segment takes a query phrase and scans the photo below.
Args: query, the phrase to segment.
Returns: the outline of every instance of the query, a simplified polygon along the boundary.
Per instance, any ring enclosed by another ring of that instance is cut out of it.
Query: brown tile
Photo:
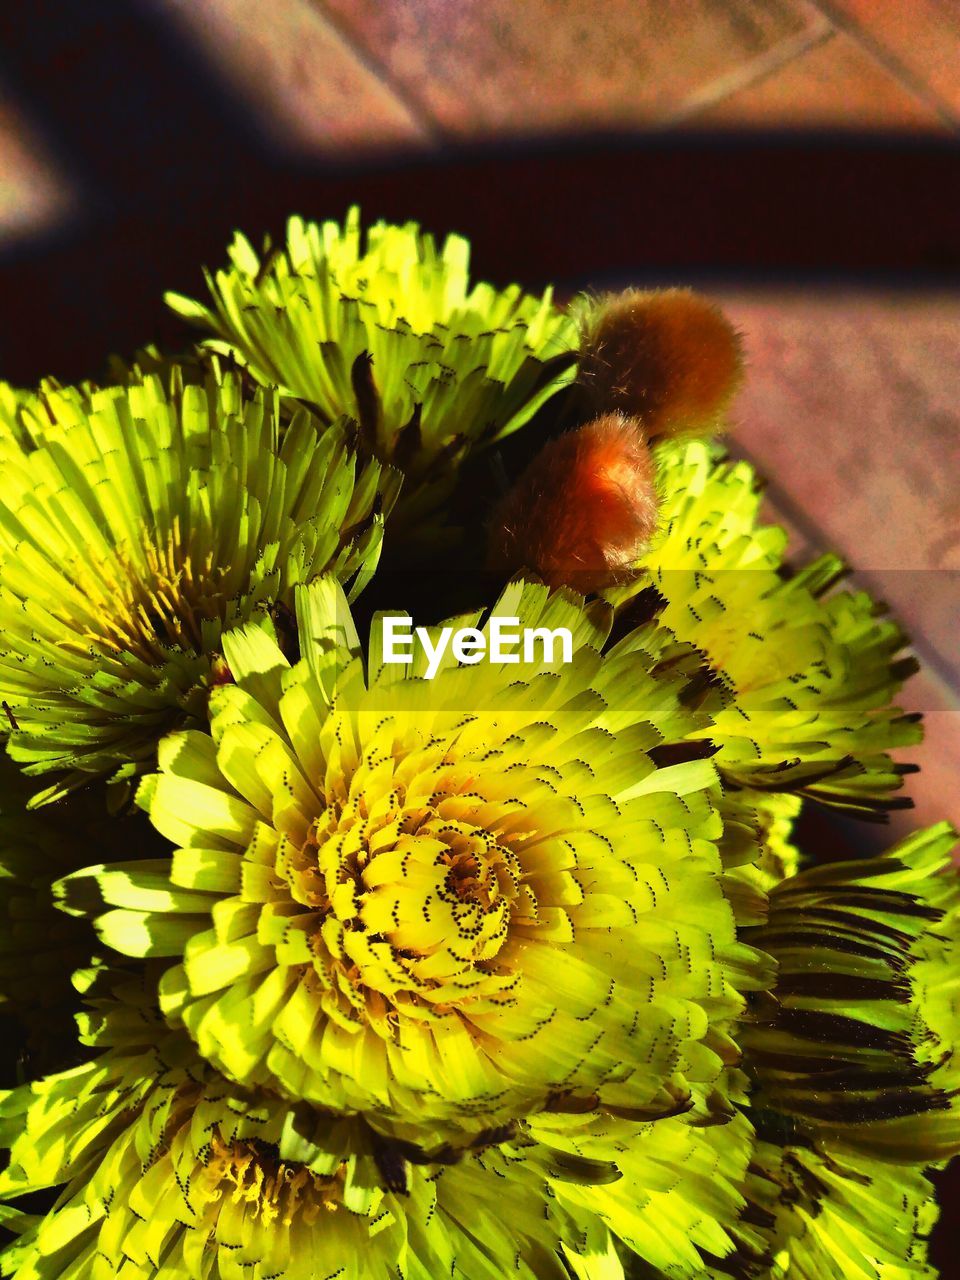
[[[411,97],[447,131],[464,137],[511,131],[620,127],[661,121],[680,112],[691,95],[701,94],[712,81],[769,59],[780,43],[823,31],[825,20],[804,0],[677,0],[667,4],[640,4],[632,0],[534,0],[488,0],[483,4],[457,4],[442,0],[323,0],[323,6]]]
[[[46,229],[67,215],[76,198],[64,180],[57,175],[53,161],[44,156],[42,148],[13,103],[4,97],[0,89],[0,240]]]
[[[754,82],[741,87],[689,118],[697,125],[819,128],[823,127],[870,128],[947,131],[948,126],[934,107],[907,87],[870,52],[844,32],[827,35],[825,39]]]
[[[765,295],[729,294],[723,302],[744,333],[749,363],[748,383],[738,403],[738,443],[771,481],[771,496],[819,531],[815,541],[838,549],[931,652],[955,687],[960,689],[960,643],[957,638],[960,596],[960,362],[957,358],[960,300],[957,296],[832,294],[800,291]]]
[[[866,40],[875,41],[878,48],[889,53],[910,75],[918,86],[925,86],[960,119],[960,8],[955,0],[825,0],[821,7],[831,16],[848,24],[848,29],[862,34]]]
[[[307,0],[272,0],[269,6],[255,5],[243,0],[160,0],[163,9],[195,37],[233,87],[259,111],[263,129],[285,145],[310,149],[336,150],[356,146],[423,145],[427,132],[407,105],[362,59],[322,13]]]

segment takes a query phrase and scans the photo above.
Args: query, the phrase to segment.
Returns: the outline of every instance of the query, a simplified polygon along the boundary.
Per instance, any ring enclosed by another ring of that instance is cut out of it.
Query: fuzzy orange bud
[[[534,570],[549,586],[569,585],[584,593],[597,591],[629,578],[634,564],[657,527],[657,501],[652,460],[640,423],[620,414],[607,414],[577,430],[548,441],[495,511],[490,527],[489,566],[508,574],[524,568]]]
[[[604,301],[587,317],[582,345],[580,382],[598,412],[615,410],[640,418],[648,437],[713,435],[725,429],[727,408],[741,381],[743,361],[738,333],[716,305],[689,290],[673,289],[649,292],[631,290]]]

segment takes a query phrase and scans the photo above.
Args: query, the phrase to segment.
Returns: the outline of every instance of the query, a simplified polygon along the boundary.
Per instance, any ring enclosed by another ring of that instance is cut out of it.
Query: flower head
[[[768,921],[750,933],[751,940],[777,961],[776,1006],[742,1028],[741,1041],[755,1088],[754,1105],[786,1116],[813,1134],[826,1135],[866,1154],[904,1164],[927,1164],[960,1152],[960,1010],[957,1006],[956,931],[949,914],[960,907],[960,887],[949,856],[958,834],[946,823],[909,837],[879,858],[813,865],[771,889]]]
[[[0,1194],[7,1202],[44,1188],[59,1188],[59,1198],[47,1214],[33,1219],[7,1204],[4,1218],[21,1237],[5,1257],[5,1273],[17,1280],[58,1280],[69,1275],[108,1280],[119,1274],[132,1280],[230,1280],[239,1277],[333,1280],[348,1271],[355,1280],[379,1280],[516,1275],[523,1280],[566,1280],[562,1249],[584,1247],[579,1221],[557,1203],[538,1164],[492,1147],[445,1166],[412,1166],[377,1140],[361,1119],[346,1119],[287,1104],[264,1092],[245,1093],[228,1084],[200,1060],[184,1034],[167,1032],[152,1012],[147,985],[128,981],[94,1004],[83,1024],[85,1041],[101,1050],[93,1062],[13,1091],[0,1102],[0,1136],[12,1147],[9,1167],[0,1176]],[[507,1218],[500,1211],[505,1196],[511,1207]],[[586,1280],[605,1278],[587,1268]]]
[[[20,438],[0,433],[0,454],[6,482],[0,502],[0,690],[13,727],[8,750],[30,772],[69,771],[65,786],[92,773],[131,773],[151,757],[162,733],[187,717],[202,715],[224,630],[265,609],[292,605],[294,585],[331,570],[358,590],[379,554],[383,509],[389,506],[397,484],[376,462],[359,465],[345,426],[326,427],[302,410],[280,439],[276,397],[265,390],[248,399],[237,376],[212,370],[204,386],[148,376],[102,390],[47,387],[18,416]]]
[[[618,1243],[625,1259],[640,1260],[658,1276],[702,1278],[707,1260],[733,1255],[745,1234],[742,1218],[747,1203],[742,1190],[754,1149],[754,1132],[747,1118],[730,1108],[693,1123],[688,1116],[665,1117],[641,1124],[606,1115],[592,1118],[542,1115],[530,1120],[529,1131],[547,1148],[614,1165],[620,1177],[592,1182],[554,1179],[553,1190],[561,1204],[603,1224]],[[723,1091],[734,1092],[732,1080],[726,1080]]]
[[[553,307],[550,292],[536,299],[514,286],[498,291],[487,283],[469,284],[469,246],[463,238],[451,235],[440,247],[415,224],[373,224],[362,238],[358,209],[352,209],[343,225],[290,219],[284,244],[259,256],[240,233],[229,250],[230,266],[206,277],[212,299],[210,306],[171,294],[167,300],[180,315],[214,333],[208,345],[241,361],[256,379],[308,403],[328,421],[344,414],[357,418],[371,452],[408,472],[402,507],[410,519],[423,509],[423,485],[428,487],[430,507],[450,485],[459,461],[470,448],[499,439],[523,425],[545,401],[574,378],[576,322]]]
[[[235,682],[210,698],[212,737],[188,730],[162,743],[159,773],[144,782],[139,797],[158,829],[178,846],[171,863],[91,868],[63,886],[75,910],[113,908],[98,920],[102,938],[125,953],[183,956],[161,983],[167,1017],[183,1020],[204,1054],[229,1076],[333,1108],[368,1112],[386,1129],[415,1125],[425,1141],[508,1123],[537,1109],[595,1098],[645,1117],[689,1106],[694,1084],[712,1085],[731,1050],[725,1027],[742,1006],[741,992],[765,981],[764,960],[736,942],[734,912],[724,893],[713,765],[683,740],[706,717],[698,660],[661,631],[636,631],[603,653],[609,617],[573,596],[518,582],[503,595],[490,617],[516,617],[526,627],[567,625],[574,638],[572,660],[446,666],[428,683],[421,656],[410,667],[384,664],[376,619],[365,667],[344,602],[334,584],[318,584],[298,595],[303,661],[292,668],[265,631],[248,628],[223,637]]]
[[[869,816],[909,802],[890,795],[901,784],[903,768],[893,764],[887,752],[920,739],[916,717],[904,715],[889,703],[916,663],[897,656],[905,642],[902,632],[864,592],[828,592],[843,570],[836,558],[828,555],[790,576],[782,572],[786,535],[777,526],[758,524],[760,494],[754,473],[746,463],[718,462],[707,445],[667,443],[655,449],[661,498],[661,529],[639,563],[636,580],[606,593],[626,617],[650,616],[699,649],[733,694],[706,734],[718,745],[717,764],[730,785],[766,791],[791,791]]]
[[[933,1280],[925,1246],[935,1214],[926,1173],[960,1152],[960,893],[947,824],[915,834],[879,857],[837,861],[795,843],[794,825],[810,799],[875,819],[901,803],[892,750],[918,740],[918,725],[889,704],[911,669],[902,634],[864,593],[833,591],[842,566],[829,556],[796,571],[783,562],[785,534],[758,524],[759,490],[752,469],[691,438],[722,426],[742,369],[738,337],[715,308],[685,292],[630,293],[564,314],[550,300],[468,283],[466,243],[378,223],[362,241],[356,210],[343,226],[291,220],[284,244],[260,258],[239,235],[205,305],[172,296],[172,307],[207,330],[207,341],[179,359],[151,347],[111,367],[112,386],[0,388],[0,1010],[31,1026],[30,1083],[0,1094],[0,1224],[16,1236],[0,1260],[8,1280],[823,1280]],[[513,576],[491,610],[466,569],[492,504],[483,475],[521,468],[531,433],[460,473],[468,454],[549,413],[548,441],[491,518],[488,571]],[[350,606],[375,570],[387,514],[400,535],[355,621]],[[437,626],[376,612],[399,584]],[[438,538],[449,511],[463,536]],[[400,526],[391,510],[405,477]]]
[[[927,1260],[927,1240],[939,1214],[931,1183],[920,1168],[886,1163],[846,1147],[842,1142],[791,1140],[788,1128],[782,1136],[757,1142],[744,1189],[747,1202],[738,1249],[729,1262],[719,1261],[706,1273],[712,1280],[755,1278],[767,1280],[933,1280],[938,1276]]]

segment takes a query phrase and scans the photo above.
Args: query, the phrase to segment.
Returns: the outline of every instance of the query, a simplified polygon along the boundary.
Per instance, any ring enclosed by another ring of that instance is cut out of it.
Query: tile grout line
[[[916,74],[881,40],[830,0],[811,0],[830,23],[854,41],[876,62],[895,78],[902,87],[934,112],[954,132],[960,130],[960,119],[947,102],[941,98],[926,82],[922,77]]]
[[[422,132],[426,141],[436,146],[442,144],[446,139],[445,131],[429,112],[413,97],[409,95],[405,87],[393,74],[387,65],[359,40],[349,26],[338,15],[330,10],[324,0],[306,0],[306,4],[326,23],[342,43],[367,70],[373,75],[408,112],[412,120]]]
[[[698,113],[720,103],[739,91],[763,82],[806,53],[824,44],[834,36],[835,28],[821,12],[816,23],[810,28],[787,38],[736,69],[726,73],[691,94],[682,106],[668,113],[655,123],[659,127],[669,127],[695,121]]]

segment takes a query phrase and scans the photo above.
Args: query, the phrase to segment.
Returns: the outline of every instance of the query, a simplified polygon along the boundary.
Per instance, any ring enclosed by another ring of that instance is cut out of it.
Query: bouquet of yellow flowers
[[[948,824],[920,831],[874,859],[797,847],[793,826],[807,804],[875,820],[904,803],[894,750],[919,740],[918,719],[891,704],[913,667],[902,632],[864,592],[843,589],[836,557],[788,567],[783,530],[760,522],[758,479],[716,444],[742,373],[738,336],[711,303],[683,290],[555,300],[469,281],[466,241],[436,242],[414,225],[361,227],[355,210],[343,224],[290,221],[285,242],[259,252],[238,235],[204,302],[171,295],[170,306],[206,336],[177,357],[150,348],[111,366],[109,382],[0,392],[0,686],[4,738],[0,769],[0,999],[23,1030],[18,1083],[1,1097],[3,1274],[18,1280],[747,1280],[907,1280],[932,1276],[925,1245],[937,1211],[928,1175],[960,1150],[960,897]]]

